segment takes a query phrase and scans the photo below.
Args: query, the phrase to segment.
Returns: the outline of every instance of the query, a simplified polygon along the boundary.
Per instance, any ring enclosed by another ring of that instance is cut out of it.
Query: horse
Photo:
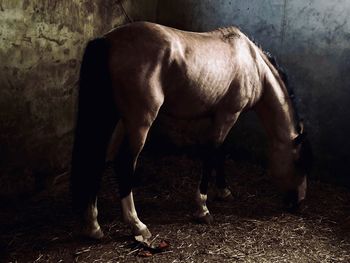
[[[201,222],[210,223],[213,219],[206,204],[209,176],[216,171],[218,192],[224,199],[232,194],[225,181],[223,163],[222,144],[242,112],[252,109],[256,112],[261,120],[269,138],[270,173],[285,195],[286,204],[292,208],[297,208],[306,197],[308,166],[307,158],[309,145],[302,124],[298,119],[293,101],[288,91],[285,76],[271,56],[265,52],[236,27],[221,28],[208,32],[188,32],[148,22],[135,22],[115,28],[101,37],[89,41],[84,52],[80,73],[77,119],[72,157],[71,184],[73,207],[81,223],[81,234],[98,240],[104,236],[98,221],[97,198],[101,175],[104,171],[107,150],[111,144],[118,145],[114,160],[114,168],[119,179],[119,191],[124,221],[130,226],[135,236],[140,236],[147,241],[152,235],[147,227],[139,218],[135,208],[132,191],[134,173],[138,157],[144,146],[149,131],[158,114],[164,114],[178,119],[197,120],[203,118],[210,118],[211,128],[207,131],[203,157],[203,170],[195,198],[197,208],[195,215]]]

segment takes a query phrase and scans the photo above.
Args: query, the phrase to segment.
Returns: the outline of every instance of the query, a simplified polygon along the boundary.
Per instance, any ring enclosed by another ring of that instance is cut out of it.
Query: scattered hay
[[[235,163],[231,160],[227,160],[227,172],[230,185],[235,194],[234,200],[227,203],[214,201],[209,198],[208,206],[215,220],[211,226],[195,224],[191,216],[194,210],[193,197],[200,171],[199,161],[189,159],[184,156],[169,156],[159,158],[143,157],[138,174],[143,182],[135,191],[136,204],[141,218],[148,226],[158,240],[167,240],[171,246],[169,250],[146,258],[137,256],[142,251],[131,238],[129,231],[121,221],[121,217],[115,182],[110,172],[105,176],[99,201],[100,221],[106,236],[102,242],[96,243],[77,239],[73,232],[74,228],[73,217],[69,210],[69,201],[67,188],[59,187],[59,192],[51,193],[29,200],[3,202],[0,217],[1,236],[1,262],[141,262],[146,261],[155,262],[350,262],[350,194],[347,189],[311,181],[306,209],[299,214],[284,213],[278,192],[273,186],[261,167],[245,163]]]

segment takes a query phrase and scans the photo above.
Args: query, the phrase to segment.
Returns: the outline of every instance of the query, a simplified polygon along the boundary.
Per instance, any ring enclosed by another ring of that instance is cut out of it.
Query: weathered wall
[[[348,105],[350,100],[350,44],[350,2],[346,0],[329,1],[325,0],[249,0],[219,0],[215,1],[207,0],[200,1],[188,0],[164,0],[159,2],[157,12],[158,22],[189,30],[207,30],[227,25],[237,25],[250,36],[254,37],[265,49],[270,51],[277,56],[282,65],[286,68],[298,98],[298,107],[301,114],[306,120],[309,136],[312,141],[316,157],[316,163],[314,176],[341,182],[349,181],[348,176],[350,172],[349,164],[350,132],[350,110]],[[252,122],[257,121],[253,116],[248,116],[240,122],[236,135],[246,139],[248,146],[250,141],[259,144],[259,139],[253,136],[255,128],[260,132],[260,127]],[[250,143],[251,149],[257,146]],[[251,135],[246,134],[249,129]]]
[[[0,0],[0,189],[2,193],[16,189],[17,191],[33,189],[34,178],[50,178],[68,169],[70,157],[78,72],[83,49],[87,40],[128,21],[117,1],[107,0]],[[350,80],[349,70],[350,66],[349,26],[350,5],[348,0],[327,1],[323,0],[248,0],[203,0],[199,1],[189,0],[123,0],[123,6],[133,20],[156,20],[161,23],[191,30],[206,30],[233,24],[240,26],[248,35],[253,36],[264,48],[273,52],[287,69],[298,96],[298,104],[301,114],[306,118],[317,159],[317,175],[328,179],[337,178],[338,182],[345,180],[350,171],[348,167],[350,143],[348,137],[350,130],[348,121],[350,113],[347,104],[350,98],[349,88]],[[261,141],[261,130],[254,115],[247,115],[240,120],[230,139],[233,143],[242,145],[241,150],[245,147],[259,152]]]
[[[56,175],[67,170],[70,160],[78,75],[81,57],[87,40],[108,31],[114,26],[129,22],[117,1],[107,0],[7,0],[0,0],[0,136],[0,183],[1,193],[15,191],[19,192],[31,190],[34,186],[35,178],[39,178],[38,183],[43,183]],[[132,14],[137,18],[148,17],[154,17],[156,8],[152,6],[152,1],[123,1],[126,10],[133,10]]]

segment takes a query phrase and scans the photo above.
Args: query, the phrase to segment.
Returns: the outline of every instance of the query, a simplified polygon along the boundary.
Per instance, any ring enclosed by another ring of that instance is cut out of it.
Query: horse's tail
[[[118,116],[113,99],[112,88],[108,64],[108,58],[109,46],[105,38],[98,38],[89,42],[86,47],[81,66],[80,73],[78,101],[78,108],[74,142],[72,156],[71,179],[71,187],[73,203],[73,208],[79,212],[84,211],[86,205],[95,199],[99,188],[100,178],[105,166],[105,158],[107,145],[118,118]]]

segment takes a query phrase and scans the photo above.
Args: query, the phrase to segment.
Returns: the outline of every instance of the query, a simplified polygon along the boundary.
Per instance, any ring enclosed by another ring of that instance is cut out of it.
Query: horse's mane
[[[286,71],[278,62],[275,56],[273,56],[270,52],[263,49],[260,44],[259,45],[255,39],[251,39],[251,40],[263,53],[269,61],[271,64],[277,71],[281,80],[282,80],[287,90],[289,97],[291,101],[294,112],[294,116],[296,128],[298,133],[300,133],[301,129],[300,124],[299,124],[302,119],[300,117],[297,106],[296,102],[296,98],[294,90],[294,88],[290,85],[288,75]]]
[[[277,71],[286,88],[290,98],[293,109],[294,115],[295,127],[299,135],[297,141],[294,142],[297,144],[301,144],[300,155],[299,159],[296,164],[298,167],[303,169],[308,175],[311,171],[313,162],[313,154],[311,145],[309,141],[305,137],[306,134],[304,130],[302,135],[302,128],[300,124],[301,120],[296,103],[296,98],[293,87],[289,84],[288,77],[287,73],[283,67],[279,65],[276,59],[271,53],[266,51],[262,49],[262,47],[253,40],[252,40],[255,45],[260,48],[260,49],[270,62]]]
[[[290,84],[289,82],[288,75],[285,70],[277,61],[275,56],[274,56],[269,52],[265,51],[261,49],[265,55],[268,59],[270,63],[274,66],[278,73],[286,88],[291,101],[294,112],[294,118],[296,123],[296,127],[299,134],[301,128],[299,124],[300,120],[301,120],[296,103],[296,98],[295,94],[294,89]]]

